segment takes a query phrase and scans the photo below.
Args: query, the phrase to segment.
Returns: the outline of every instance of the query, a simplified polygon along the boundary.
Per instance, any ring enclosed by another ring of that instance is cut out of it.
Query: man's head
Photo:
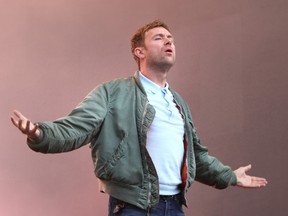
[[[146,47],[145,44],[145,37],[148,31],[157,28],[161,28],[168,32],[170,32],[169,27],[163,22],[159,20],[155,20],[155,21],[149,23],[137,30],[135,34],[133,36],[131,40],[131,50],[134,58],[138,65],[138,66],[140,70],[140,62],[139,55],[138,57],[135,53],[135,49],[141,47]]]

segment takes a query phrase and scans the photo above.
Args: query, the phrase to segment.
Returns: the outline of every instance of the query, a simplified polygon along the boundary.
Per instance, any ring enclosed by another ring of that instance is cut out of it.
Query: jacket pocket
[[[96,171],[96,176],[99,178],[104,180],[117,182],[125,184],[140,184],[138,183],[142,181],[143,176],[143,172],[142,165],[140,157],[135,157],[135,152],[130,152],[128,146],[128,144],[125,139],[123,140],[122,140],[114,151],[110,159],[107,160],[100,169]]]
[[[125,152],[125,144],[123,140],[118,144],[118,146],[117,147],[112,154],[111,158],[110,158],[103,164],[102,168],[97,171],[97,177],[99,177],[101,179],[109,180],[111,177],[113,168],[116,166],[118,161],[124,156]]]

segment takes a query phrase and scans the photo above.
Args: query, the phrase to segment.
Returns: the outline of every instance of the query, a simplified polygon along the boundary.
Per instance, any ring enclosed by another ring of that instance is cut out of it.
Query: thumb
[[[250,164],[244,167],[243,168],[245,172],[249,171],[250,169],[251,171],[252,165]]]

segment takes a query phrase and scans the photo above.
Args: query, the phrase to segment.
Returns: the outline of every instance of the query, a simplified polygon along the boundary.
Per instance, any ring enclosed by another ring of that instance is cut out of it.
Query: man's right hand
[[[38,124],[35,124],[28,119],[18,111],[16,110],[13,111],[14,116],[11,116],[11,120],[14,126],[18,128],[23,134],[27,135],[28,139],[33,140],[37,139],[40,135],[40,130]]]

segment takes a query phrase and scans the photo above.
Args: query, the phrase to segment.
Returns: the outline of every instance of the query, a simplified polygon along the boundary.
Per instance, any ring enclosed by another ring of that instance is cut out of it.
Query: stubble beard
[[[158,60],[157,58],[157,60],[153,59],[149,61],[148,62],[150,66],[150,68],[156,71],[163,72],[168,72],[174,64],[175,62],[175,57],[172,58],[174,59],[168,59],[164,57],[163,57]]]

